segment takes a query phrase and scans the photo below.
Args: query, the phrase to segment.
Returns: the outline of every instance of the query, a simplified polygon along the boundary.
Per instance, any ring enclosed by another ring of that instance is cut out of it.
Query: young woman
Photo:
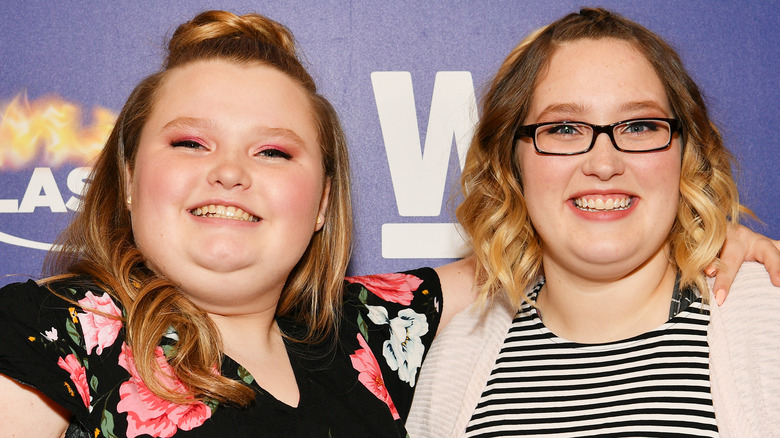
[[[14,284],[0,290],[0,422],[6,435],[21,436],[115,437],[228,436],[405,437],[403,425],[421,359],[437,328],[441,306],[438,283],[429,287],[412,273],[378,278],[341,293],[350,250],[351,220],[348,156],[338,118],[296,56],[293,37],[285,27],[260,15],[208,11],[181,25],[172,36],[163,70],[143,80],[131,94],[95,166],[83,209],[63,234],[63,251],[53,265],[56,276],[43,281]],[[387,284],[404,290],[387,293],[382,287]]]
[[[685,70],[677,54],[661,38],[636,23],[602,9],[583,9],[535,32],[515,48],[498,71],[485,98],[482,115],[463,173],[464,200],[457,215],[472,242],[478,289],[484,305],[458,315],[440,334],[425,362],[408,426],[412,437],[599,436],[775,436],[780,430],[780,293],[762,268],[747,263],[740,269],[728,300],[719,308],[703,271],[717,258],[728,228],[743,212],[731,172],[732,159],[709,116],[698,88]]]
[[[443,308],[440,286],[432,270],[351,279],[342,297],[342,280],[349,255],[351,228],[348,161],[343,135],[334,112],[295,55],[292,35],[281,25],[261,16],[209,11],[180,26],[171,39],[164,69],[141,82],[131,95],[95,167],[83,210],[63,235],[63,253],[52,263],[55,276],[40,283],[13,284],[0,291],[0,386],[5,395],[0,403],[0,422],[8,433],[24,436],[233,436],[402,437],[419,366],[438,326],[470,301],[470,294],[452,289]]]

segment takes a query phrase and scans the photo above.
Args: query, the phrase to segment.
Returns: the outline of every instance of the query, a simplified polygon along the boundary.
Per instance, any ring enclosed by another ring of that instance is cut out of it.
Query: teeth
[[[189,211],[190,213],[196,216],[207,217],[230,219],[243,221],[256,222],[260,219],[234,206],[217,205],[211,204],[211,205],[199,207]]]
[[[575,206],[582,210],[589,211],[615,211],[624,210],[630,207],[632,200],[631,196],[619,199],[607,199],[605,200],[600,198],[594,199],[577,198],[574,201]]]

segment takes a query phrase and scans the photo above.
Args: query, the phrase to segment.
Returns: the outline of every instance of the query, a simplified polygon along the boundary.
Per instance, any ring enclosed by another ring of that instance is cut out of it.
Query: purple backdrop
[[[286,24],[294,32],[322,92],[331,99],[341,116],[349,138],[354,171],[356,243],[351,272],[355,274],[405,269],[421,265],[443,263],[458,252],[457,241],[450,243],[454,233],[450,195],[459,175],[459,158],[467,145],[470,125],[477,118],[472,103],[508,51],[528,32],[580,7],[580,1],[411,2],[268,1],[176,2],[60,2],[48,4],[18,1],[0,3],[0,255],[0,274],[38,275],[44,251],[67,220],[83,184],[86,147],[99,143],[134,84],[159,67],[165,38],[178,24],[204,9],[218,8],[241,12],[257,11]],[[740,164],[740,189],[743,201],[766,223],[753,228],[778,238],[780,207],[772,190],[780,184],[773,117],[780,112],[780,11],[760,1],[641,1],[600,2],[660,33],[676,47],[707,96],[713,115]],[[0,280],[0,284],[21,279],[16,276]]]

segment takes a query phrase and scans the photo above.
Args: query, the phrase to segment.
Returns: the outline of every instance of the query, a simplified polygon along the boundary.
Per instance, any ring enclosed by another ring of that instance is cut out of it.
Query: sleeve
[[[46,287],[29,282],[9,285],[0,289],[0,373],[39,390],[55,402],[80,418],[89,416],[91,396],[90,386],[97,386],[97,379],[89,373],[89,340],[85,338],[79,319],[85,315],[76,303],[89,298],[74,289],[58,289],[58,297]]]
[[[780,289],[772,284],[764,266],[755,262],[744,262],[736,277],[728,298],[722,306],[710,305],[711,318],[708,330],[708,341],[710,349],[710,378],[712,397],[720,434],[724,437],[733,436],[780,436],[780,323]],[[715,302],[712,294],[710,302]]]
[[[355,352],[351,355],[353,367],[362,375],[358,378],[378,397],[385,400],[396,419],[405,420],[408,414],[418,374],[438,327],[443,305],[441,287],[437,273],[429,267],[407,272],[346,278],[345,304],[341,339]],[[382,383],[372,388],[368,386],[369,381]]]

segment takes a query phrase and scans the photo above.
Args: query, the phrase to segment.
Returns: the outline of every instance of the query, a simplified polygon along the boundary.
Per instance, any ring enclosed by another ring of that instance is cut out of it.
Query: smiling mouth
[[[192,215],[200,217],[219,218],[253,222],[258,222],[259,218],[246,212],[240,208],[229,206],[209,204],[211,205],[208,205],[189,210]]]
[[[617,199],[609,198],[610,199],[581,197],[573,200],[575,206],[581,210],[591,212],[616,211],[627,210],[631,205],[633,200],[633,196],[626,196]]]

